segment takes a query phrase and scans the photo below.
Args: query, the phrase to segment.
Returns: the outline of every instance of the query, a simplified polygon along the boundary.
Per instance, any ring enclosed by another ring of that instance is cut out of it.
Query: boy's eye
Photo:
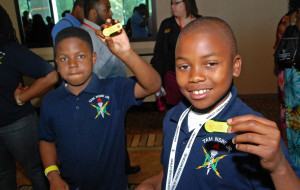
[[[189,66],[187,65],[181,65],[177,67],[180,68],[178,69],[185,70],[189,68]]]
[[[78,58],[80,59],[82,59],[86,56],[84,55],[79,55]]]
[[[68,60],[67,59],[66,57],[62,57],[58,59],[60,60],[59,61],[63,62]]]
[[[217,65],[217,63],[215,62],[210,62],[206,64],[207,66],[211,67]]]

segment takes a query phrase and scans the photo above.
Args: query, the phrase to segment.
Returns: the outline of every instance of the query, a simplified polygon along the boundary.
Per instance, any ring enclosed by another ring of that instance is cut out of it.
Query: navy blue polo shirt
[[[49,63],[45,60],[31,51],[26,47],[15,42],[9,42],[11,43],[2,44],[0,48],[0,127],[5,126],[12,123],[34,111],[34,107],[31,105],[30,100],[21,106],[17,105],[16,101],[14,97],[14,92],[18,86],[22,81],[22,76],[27,76],[36,79],[43,77],[54,71],[54,67]]]
[[[125,119],[127,110],[133,105],[141,104],[142,100],[136,100],[134,94],[135,81],[129,78],[122,78],[100,79],[93,73],[92,80],[84,90],[77,96],[68,91],[63,84],[57,89],[50,92],[43,100],[40,115],[40,128],[39,139],[50,142],[55,142],[57,152],[61,166],[61,177],[72,187],[80,187],[80,190],[116,189],[117,190],[126,189],[127,185],[127,181],[125,171]]]
[[[261,167],[259,157],[257,156],[238,151],[232,143],[232,139],[236,134],[216,133],[208,133],[202,126],[195,140],[177,187],[178,190],[191,189],[203,190],[212,189],[275,189],[269,174]],[[179,118],[183,112],[189,105],[180,102],[179,104],[168,112],[164,120],[163,135],[164,135],[162,156],[161,161],[163,165],[164,172],[164,176],[161,189],[165,189],[166,179],[168,168],[169,157],[173,139]],[[237,96],[237,90],[234,86],[231,91],[232,97],[226,107],[212,120],[221,121],[225,121],[230,118],[243,115],[250,114],[261,116],[261,114],[253,110],[240,100]],[[187,143],[192,133],[188,131],[188,121],[187,116],[182,123],[175,158],[175,168],[177,168],[180,159]],[[288,155],[287,150],[282,140],[282,148],[287,159],[298,176],[300,178],[300,169],[293,165]]]

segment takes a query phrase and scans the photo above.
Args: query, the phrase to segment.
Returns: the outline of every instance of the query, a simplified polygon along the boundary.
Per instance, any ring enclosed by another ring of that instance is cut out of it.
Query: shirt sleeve
[[[30,77],[37,79],[38,78],[44,77],[50,73],[51,72],[55,70],[53,66],[50,63],[31,51],[26,47],[22,45],[19,45],[15,47],[15,52],[17,52],[17,55],[14,55],[13,59],[16,64],[16,70],[22,74],[22,75]]]
[[[129,78],[117,77],[114,81],[115,90],[115,94],[117,94],[120,109],[124,110],[128,110],[131,106],[135,105],[139,105],[143,102],[143,98],[139,99],[136,99],[134,94],[134,90],[136,83],[136,82],[133,78]]]

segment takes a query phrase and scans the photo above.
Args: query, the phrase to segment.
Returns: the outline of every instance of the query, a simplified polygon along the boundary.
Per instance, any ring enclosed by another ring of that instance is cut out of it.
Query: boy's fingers
[[[264,118],[257,116],[249,114],[250,115],[246,115],[234,117],[230,119],[228,119],[229,125],[234,124],[242,122],[254,120],[265,124],[268,125],[273,125],[274,123],[274,122]]]
[[[114,43],[111,37],[105,37],[105,41],[107,44],[107,46],[111,47]]]
[[[232,142],[235,144],[248,143],[258,145],[267,145],[268,143],[264,137],[264,135],[262,135],[255,133],[246,133],[238,135],[237,136],[233,138]]]
[[[233,138],[232,142],[235,144],[246,144],[244,143],[255,145],[270,147],[277,149],[280,145],[280,133],[278,134],[272,135],[272,134],[267,136],[255,133],[243,133],[245,134],[240,134]]]
[[[112,24],[112,19],[109,18],[105,20],[105,24],[109,24],[108,25]]]
[[[115,21],[114,19],[114,24],[120,23],[118,22],[120,21],[116,19]]]
[[[102,24],[101,27],[102,30],[109,27],[109,25],[107,24]]]
[[[264,124],[255,120],[249,120],[247,121],[239,122],[234,124],[230,124],[231,126],[229,131],[231,132],[229,133],[240,133],[251,132],[259,134],[264,134],[266,135],[272,133],[275,129],[275,128],[269,125]],[[278,130],[277,128],[276,130]]]
[[[272,121],[256,116],[252,115],[247,115],[245,116],[240,116],[232,118],[228,120],[227,121],[230,126],[231,124],[230,132],[233,133],[249,132],[253,132],[261,134],[265,134],[276,133],[278,130],[276,123]]]
[[[274,156],[274,152],[276,151],[272,148],[265,146],[259,146],[251,144],[237,144],[236,147],[236,149],[240,151],[245,152],[256,155],[260,157],[265,159],[266,160],[271,160]]]
[[[100,37],[100,39],[104,37],[102,30],[96,30],[96,34],[99,39]]]

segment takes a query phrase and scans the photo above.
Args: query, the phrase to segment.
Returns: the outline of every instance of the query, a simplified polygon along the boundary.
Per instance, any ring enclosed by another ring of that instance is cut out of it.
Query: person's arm
[[[101,30],[95,31],[100,40],[107,45],[111,52],[122,60],[129,68],[133,73],[137,79],[137,82],[135,86],[135,98],[142,98],[152,94],[156,92],[160,88],[161,84],[161,80],[157,72],[153,69],[151,65],[147,63],[131,48],[130,43],[125,31],[124,32],[123,28],[121,33],[113,37],[104,37]],[[111,20],[108,18],[106,27],[111,25]]]
[[[152,177],[145,180],[138,186],[137,187],[135,190],[161,190],[161,186],[163,177],[163,170],[161,170],[157,175],[153,176]]]
[[[57,165],[58,161],[55,144],[54,142],[49,142],[41,140],[39,146],[40,150],[41,158],[44,168],[46,168],[53,165]],[[62,179],[58,171],[54,170],[48,173],[47,177],[49,181],[50,185],[50,190],[69,190],[68,184]]]
[[[156,36],[156,42],[154,48],[154,53],[150,63],[159,74],[160,75],[162,80],[163,80],[166,72],[166,64],[168,64],[164,61],[168,59],[164,59],[169,56],[167,51],[168,47],[167,40],[166,36],[168,36],[170,31],[169,25],[170,25],[168,20],[164,20],[161,24],[159,28],[159,30]]]
[[[289,163],[286,159],[282,149],[280,132],[275,122],[257,116],[251,115],[245,115],[232,118],[227,120],[228,124],[233,126],[229,128],[229,133],[235,133],[239,134],[232,140],[236,146],[237,150],[249,153],[254,154],[260,157],[260,163],[264,169],[268,170],[273,181],[276,190],[282,190],[286,189],[293,190],[298,190],[300,187],[300,180],[291,167]]]
[[[29,87],[23,87],[20,83],[19,85],[15,91],[14,94],[15,100],[19,95],[19,100],[23,103],[29,101],[34,98],[44,94],[49,91],[54,84],[58,81],[58,73],[54,70],[44,77],[39,78],[35,80],[33,84]]]

